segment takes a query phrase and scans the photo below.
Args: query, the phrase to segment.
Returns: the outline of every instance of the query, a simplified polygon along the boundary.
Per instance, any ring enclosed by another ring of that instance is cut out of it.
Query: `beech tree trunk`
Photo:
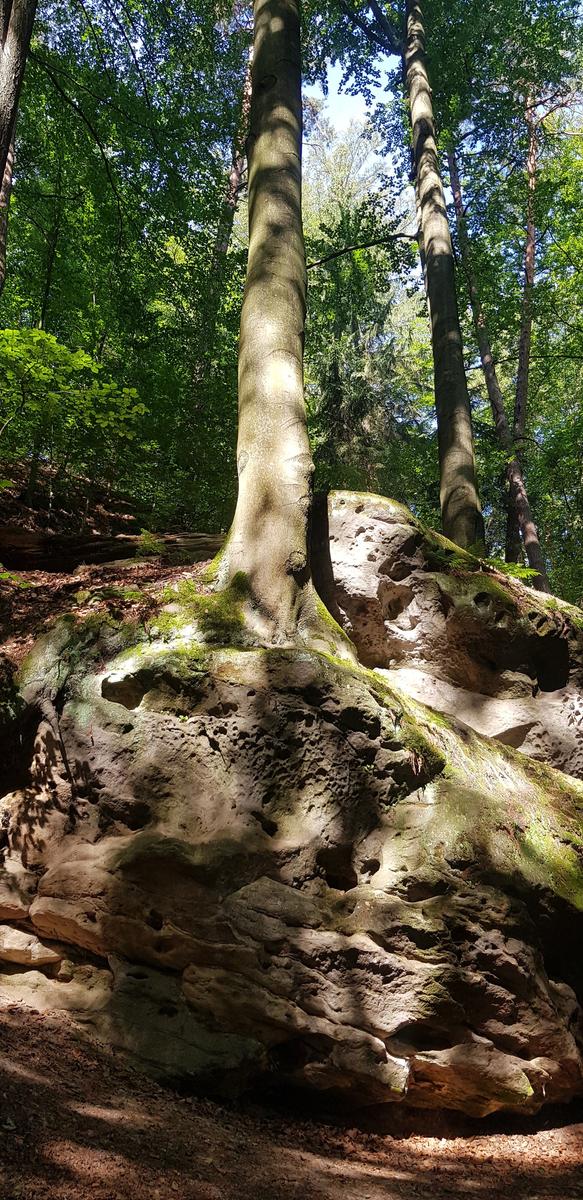
[[[404,52],[405,75],[411,122],[415,179],[420,214],[425,276],[431,322],[440,469],[440,499],[444,534],[462,547],[484,544],[484,529],[477,484],[470,407],[457,302],[453,251],[438,157],[431,91],[427,71],[423,14],[418,0],[406,0],[406,42]]]
[[[523,292],[522,297],[513,429],[513,440],[519,458],[523,448],[526,426],[529,387],[530,359],[532,332],[532,305],[535,271],[536,233],[534,208],[537,168],[537,138],[536,117],[531,94],[526,97],[525,118],[528,130],[528,147],[526,165],[527,193],[526,231],[523,260]],[[506,537],[507,555],[514,553],[511,518],[510,510]],[[516,479],[510,482],[511,502],[517,505],[519,484]],[[544,572],[544,564],[541,553],[540,558]]]
[[[466,225],[462,193],[455,151],[450,148],[448,161],[462,264],[465,273],[481,362],[498,439],[507,459],[506,472],[509,487],[506,541],[506,561],[518,561],[521,549],[521,535],[530,568],[538,572],[533,584],[540,590],[551,591],[536,525],[532,513],[520,461],[515,452],[515,443],[507,418],[503,397],[496,370],[484,311],[473,267],[471,247]]]
[[[249,257],[241,320],[239,360],[238,504],[218,580],[224,584],[243,572],[250,592],[255,627],[269,643],[293,642],[304,622],[309,623],[316,605],[308,565],[307,535],[313,468],[308,438],[303,383],[303,356],[306,292],[306,269],[301,210],[301,163],[302,117],[299,0],[254,0],[254,50],[248,158],[249,168]]]
[[[0,0],[0,36],[1,40],[0,59],[0,178],[3,178],[14,130],[21,87],[28,54],[37,4],[37,0]]]
[[[11,141],[0,188],[0,298],[3,291],[6,278],[7,254],[7,242],[9,210],[12,188],[14,161],[14,142]]]

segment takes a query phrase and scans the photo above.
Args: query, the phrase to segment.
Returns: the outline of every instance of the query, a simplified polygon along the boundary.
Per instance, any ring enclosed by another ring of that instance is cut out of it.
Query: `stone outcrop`
[[[319,588],[330,609],[357,647],[360,662],[384,672],[386,680],[441,712],[451,714],[479,732],[498,739],[579,778],[583,778],[583,614],[579,609],[521,584],[422,526],[405,507],[382,497],[339,492],[330,496],[326,525],[317,559]],[[324,555],[324,541],[329,541],[330,555]]]
[[[547,634],[535,626],[543,601],[520,585],[505,581],[505,623],[474,599],[491,584],[478,579],[470,600],[462,567],[437,569],[427,558],[429,537],[404,510],[384,500],[343,495],[332,500],[330,522],[335,614],[356,642],[364,669],[306,649],[258,650],[212,645],[212,602],[176,592],[146,629],[98,616],[63,620],[36,647],[22,671],[24,771],[10,771],[0,809],[4,843],[0,882],[0,999],[60,1010],[166,1076],[218,1094],[310,1087],[351,1104],[389,1103],[454,1108],[478,1116],[500,1109],[528,1112],[582,1093],[583,784],[470,727],[470,722],[419,703],[402,672],[424,670],[455,711],[455,695],[482,681],[487,702],[536,702],[550,671],[545,636],[568,642],[569,688],[578,683],[576,610],[550,609]],[[214,631],[235,630],[238,616],[222,604]],[[504,631],[508,660],[495,654],[496,629]],[[451,603],[440,600],[449,578]]]

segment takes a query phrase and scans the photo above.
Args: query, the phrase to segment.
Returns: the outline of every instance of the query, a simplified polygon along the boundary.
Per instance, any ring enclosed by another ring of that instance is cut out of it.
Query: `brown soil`
[[[148,524],[147,516],[138,517],[131,501],[112,492],[108,497],[104,492],[103,486],[83,477],[69,477],[62,485],[65,493],[59,498],[56,472],[44,464],[40,465],[37,491],[33,508],[26,502],[25,491],[30,465],[23,462],[17,463],[0,460],[0,525],[15,524],[26,530],[76,534],[83,532],[104,535],[139,532],[140,523]],[[50,497],[57,483],[57,494]]]
[[[404,1134],[404,1117],[395,1109],[386,1110],[385,1128],[394,1122],[390,1134],[343,1128],[254,1107],[227,1107],[172,1092],[143,1077],[113,1052],[88,1040],[64,1018],[47,1017],[13,1006],[0,1015],[0,1200],[171,1200],[316,1200],[460,1200],[467,1197],[494,1200],[509,1195],[518,1200],[576,1200],[583,1197],[583,1112],[581,1107],[543,1113],[537,1118],[475,1123],[466,1120],[452,1130],[443,1118],[421,1113],[406,1119],[422,1123],[425,1133]]]
[[[100,564],[80,568],[74,573],[64,573],[37,571],[19,571],[15,576],[4,581],[0,578],[0,652],[14,666],[18,666],[35,641],[64,613],[75,613],[79,618],[98,612],[109,613],[118,619],[146,621],[156,607],[155,595],[163,587],[181,579],[198,577],[208,564],[208,560],[189,566],[166,565],[161,561],[138,561],[111,566]],[[140,590],[144,595],[138,600],[127,599],[118,595],[99,597],[99,589],[123,589]]]

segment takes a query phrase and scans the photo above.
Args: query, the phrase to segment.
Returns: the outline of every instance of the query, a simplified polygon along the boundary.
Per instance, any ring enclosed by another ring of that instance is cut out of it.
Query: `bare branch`
[[[381,34],[358,14],[354,12],[347,0],[340,0],[340,9],[347,17],[352,24],[361,30],[361,31],[370,42],[386,53],[393,53],[391,44],[387,42],[386,37]]]
[[[403,47],[398,37],[394,28],[377,0],[369,0],[370,7],[372,11],[377,25],[382,31],[392,49],[392,53],[401,57],[403,52]]]
[[[307,264],[307,270],[321,266],[332,260],[355,251],[389,244],[396,240],[417,241],[416,236],[403,233],[395,233],[384,238],[371,240],[356,244],[351,245],[334,251],[320,259],[311,262]]]

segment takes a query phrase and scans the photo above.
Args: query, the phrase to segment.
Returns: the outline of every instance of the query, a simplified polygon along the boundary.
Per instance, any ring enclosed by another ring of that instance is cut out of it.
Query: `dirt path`
[[[116,1054],[87,1040],[66,1021],[14,1007],[0,1014],[0,1200],[173,1200],[344,1200],[457,1200],[462,1198],[530,1200],[546,1197],[574,1200],[583,1197],[583,1110],[567,1109],[526,1122],[494,1123],[468,1127],[463,1136],[437,1136],[442,1130],[429,1114],[426,1120],[434,1136],[370,1133],[324,1126],[263,1111],[227,1108],[164,1090],[127,1066]]]

